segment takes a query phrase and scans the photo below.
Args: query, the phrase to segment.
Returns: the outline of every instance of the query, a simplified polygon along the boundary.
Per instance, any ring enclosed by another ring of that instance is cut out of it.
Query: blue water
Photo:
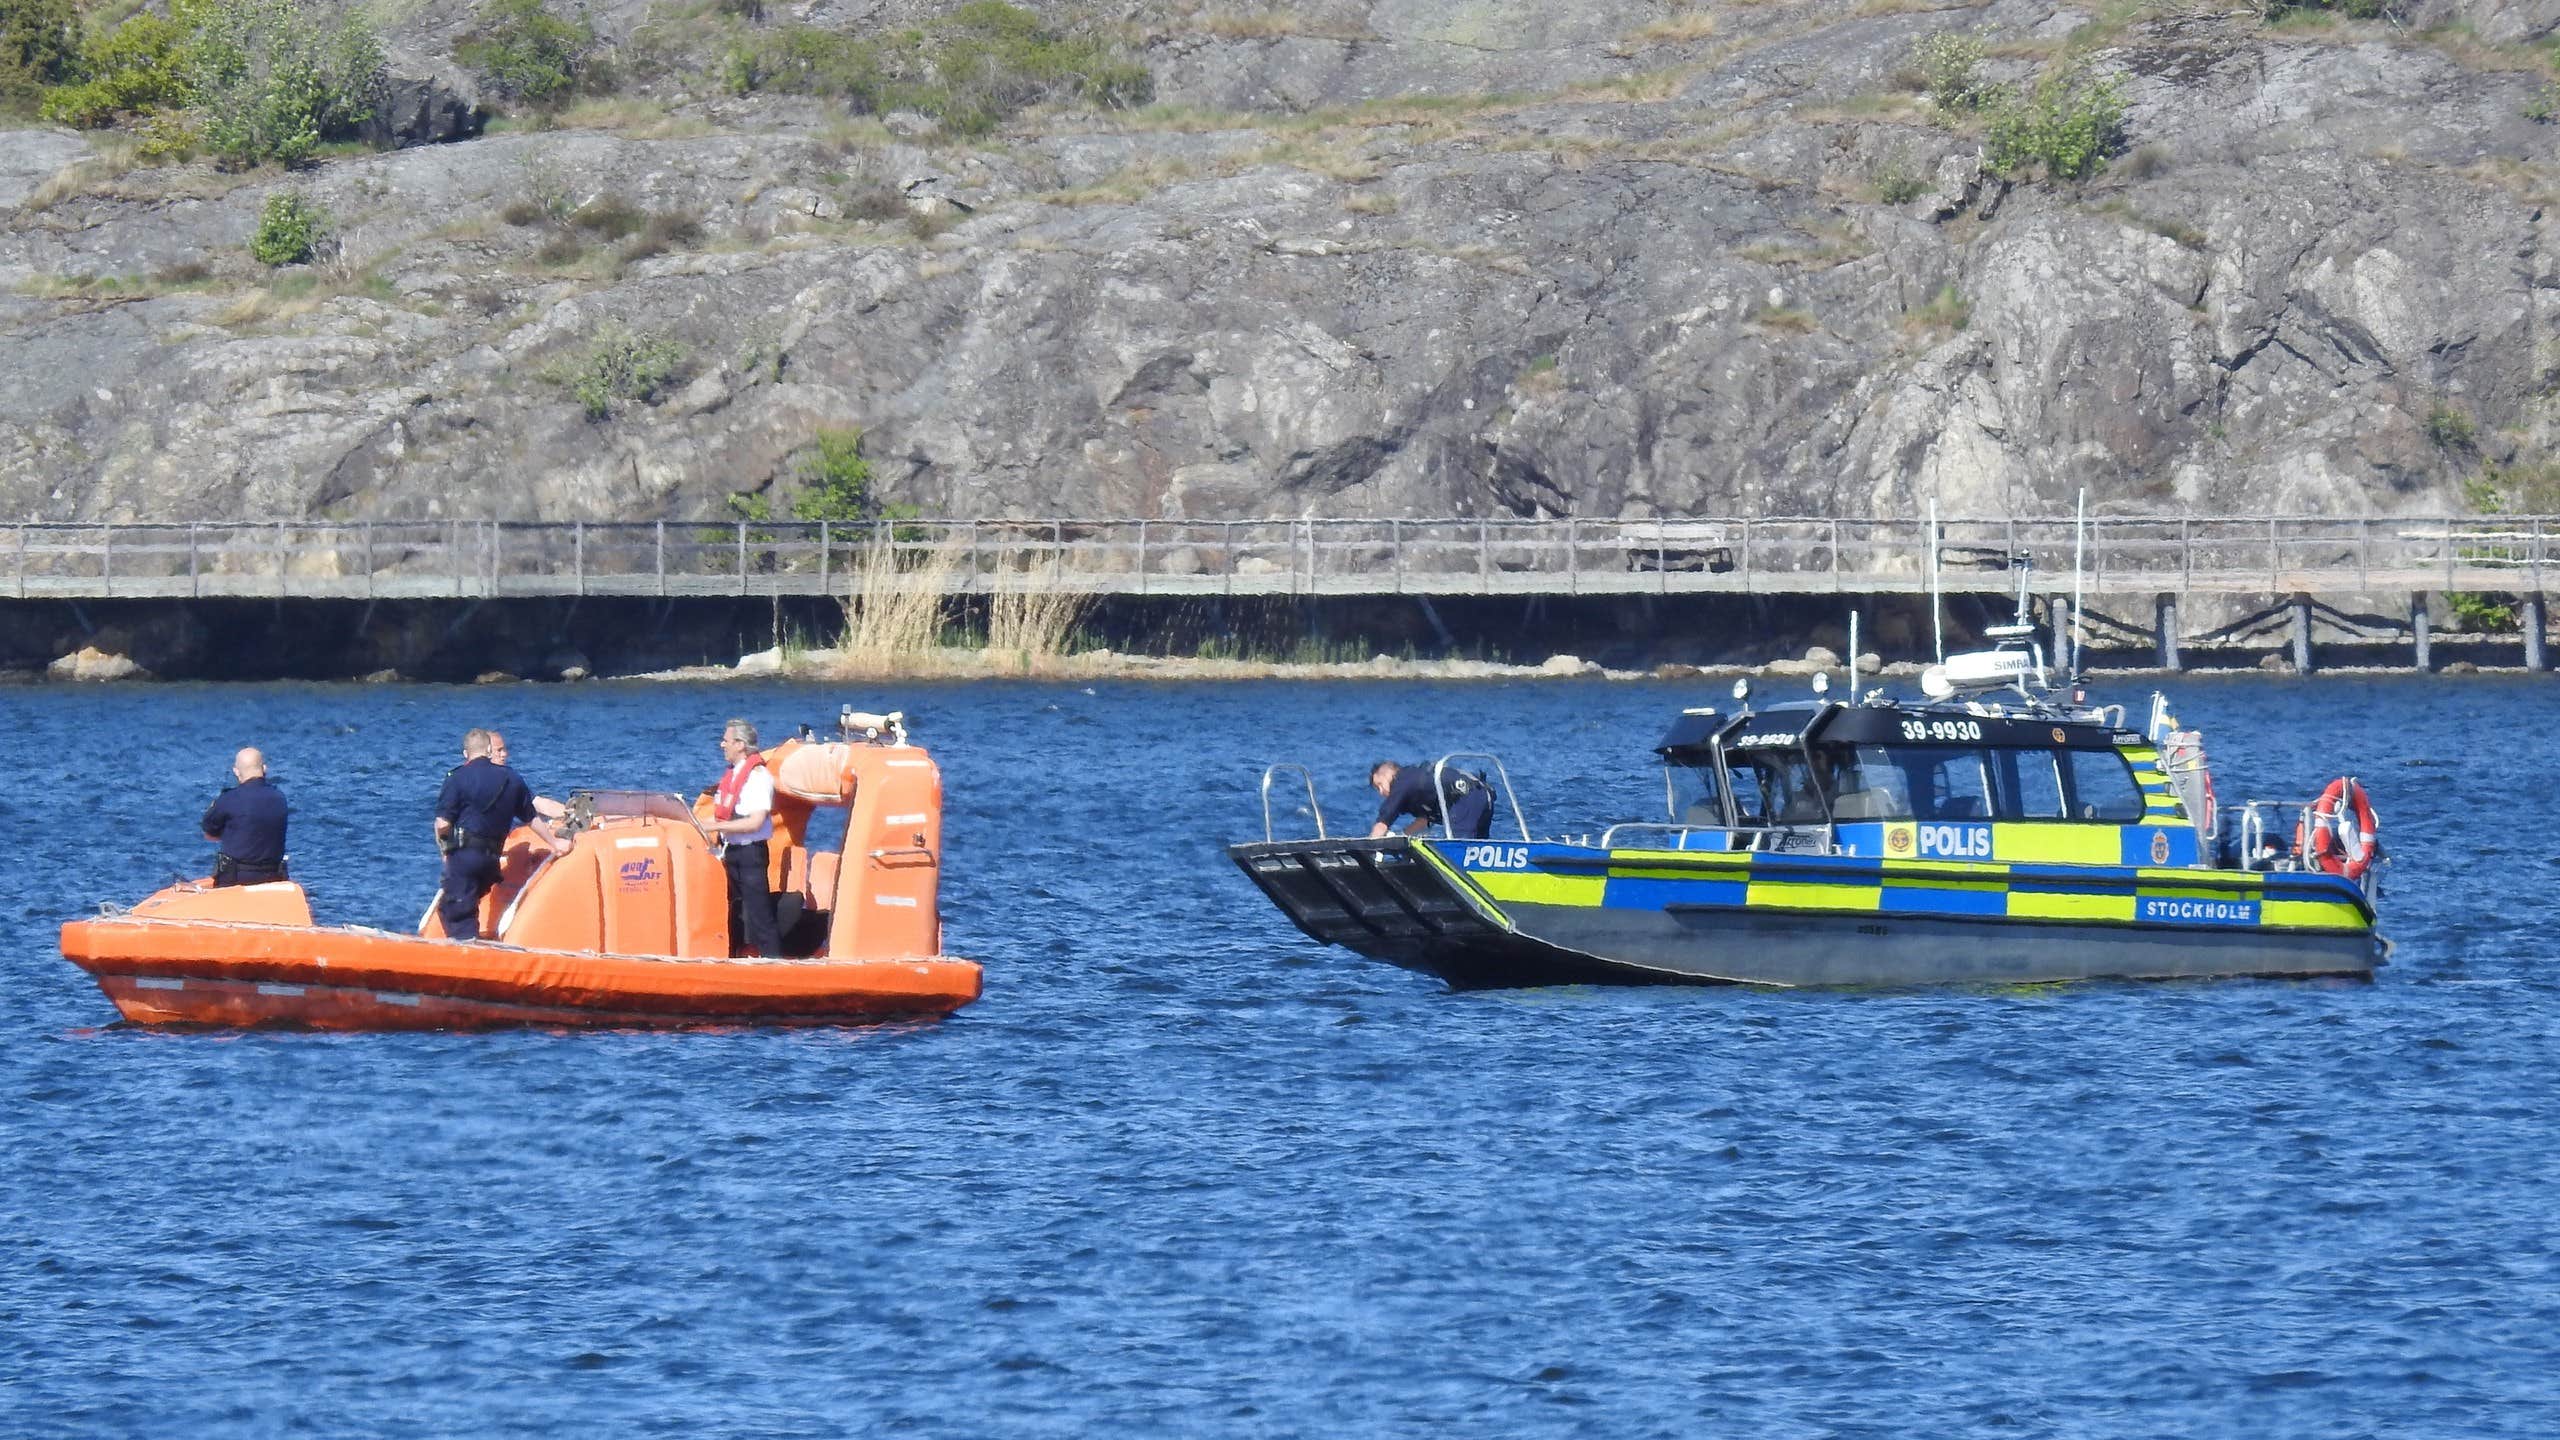
[[[15,775],[0,811],[0,1434],[1326,1435],[2550,1435],[2560,1428],[2560,1263],[2554,1262],[2555,878],[2550,682],[2482,679],[2188,683],[2181,709],[2213,742],[2224,793],[2301,793],[2345,767],[2370,781],[2395,855],[2385,921],[2400,950],[2376,984],[2236,982],[1874,994],[1567,990],[1466,994],[1298,937],[1217,851],[1261,830],[1252,785],[1266,759],[1321,760],[1339,821],[1361,810],[1366,762],[1470,747],[1500,751],[1545,827],[1649,813],[1661,793],[1645,749],[1691,688],[1605,684],[597,688],[148,688],[0,690]],[[465,725],[498,723],[537,785],[697,786],[714,773],[719,720],[818,721],[846,700],[906,704],[947,770],[950,948],[987,964],[986,998],[947,1022],[864,1031],[346,1036],[153,1034],[129,1027],[53,946],[59,920],[199,865],[193,822],[241,742],[267,746],[296,809],[295,862],[326,918],[412,925],[435,883],[425,807]]]

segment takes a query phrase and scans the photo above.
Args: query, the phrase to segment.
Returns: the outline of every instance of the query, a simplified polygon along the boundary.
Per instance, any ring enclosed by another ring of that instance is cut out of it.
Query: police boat
[[[1276,764],[1263,774],[1264,840],[1230,846],[1229,855],[1305,934],[1469,989],[1578,983],[1881,986],[2204,977],[2369,977],[2388,952],[2374,925],[2381,856],[2369,796],[2344,776],[2316,801],[2250,801],[2233,813],[2218,808],[2201,736],[2179,728],[2158,695],[2144,728],[2051,683],[2031,625],[1993,627],[1996,650],[1953,655],[1923,673],[1917,701],[1872,694],[1836,700],[1818,675],[1813,700],[1752,708],[1748,681],[1735,684],[1736,708],[1684,710],[1658,742],[1667,813],[1577,837],[1535,837],[1498,759],[1455,755],[1434,766],[1438,778],[1491,769],[1512,834],[1487,841],[1435,835],[1353,838],[1328,835],[1306,767]],[[1302,777],[1316,838],[1283,840],[1272,833],[1273,785]]]

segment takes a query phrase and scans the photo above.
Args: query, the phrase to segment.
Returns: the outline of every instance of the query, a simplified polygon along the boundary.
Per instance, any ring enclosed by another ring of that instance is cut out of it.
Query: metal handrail
[[[1456,760],[1487,761],[1494,767],[1504,797],[1510,806],[1523,842],[1532,840],[1525,818],[1502,762],[1497,756],[1484,752],[1453,752],[1434,762],[1433,773],[1435,797],[1439,803],[1443,838],[1455,838],[1448,822],[1449,811],[1446,772],[1451,762]]]
[[[17,594],[238,594],[246,581],[304,593],[375,593],[378,581],[414,588],[441,578],[452,594],[668,592],[671,580],[692,593],[830,592],[880,553],[917,569],[941,555],[946,584],[967,591],[1212,589],[1300,593],[1367,586],[1380,591],[1669,590],[1681,546],[1729,551],[1676,584],[1705,589],[1916,584],[1933,552],[1957,589],[2005,591],[2020,556],[2044,577],[2066,574],[2076,535],[2070,518],[1941,517],[1933,536],[1924,520],[1800,516],[1700,517],[1413,517],[1211,520],[916,517],[873,521],[490,521],[28,522],[0,525],[0,550]],[[2543,567],[2560,562],[2560,516],[2095,516],[2086,535],[2086,573],[2097,589],[2361,589],[2382,586],[2541,588]]]
[[[2314,802],[2252,800],[2244,803],[2240,823],[2240,868],[2248,871],[2293,870],[2301,868],[2302,857],[2290,847],[2290,836],[2299,830],[2299,816],[2310,809]],[[2279,819],[2277,833],[2288,838],[2288,847],[2281,855],[2265,856],[2260,855],[2268,834],[2267,817],[2271,814],[2282,816],[2291,811],[2291,818]]]
[[[1329,839],[1318,799],[1311,769],[1305,765],[1293,762],[1278,762],[1266,767],[1261,778],[1260,787],[1266,844],[1276,839],[1271,808],[1271,787],[1276,774],[1285,771],[1294,771],[1303,777],[1310,811],[1316,823],[1317,840]]]
[[[1674,822],[1621,822],[1605,828],[1599,839],[1599,848],[1607,850],[1616,848],[1617,837],[1623,832],[1660,832],[1684,839],[1690,834],[1702,832],[1713,832],[1731,837],[1735,828],[1720,824],[1708,825],[1693,825]],[[1684,844],[1672,848],[1685,850],[1690,848]],[[1729,844],[1723,848],[1732,849]]]

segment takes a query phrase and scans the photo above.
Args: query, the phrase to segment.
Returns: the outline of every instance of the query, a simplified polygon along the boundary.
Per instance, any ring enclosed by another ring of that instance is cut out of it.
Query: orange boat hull
[[[284,1026],[330,1029],[440,1029],[527,1025],[612,1027],[855,1023],[946,1014],[979,997],[982,973],[975,962],[946,958],[839,960],[711,960],[537,950],[480,942],[459,942],[355,928],[122,916],[68,922],[62,929],[62,954],[90,974],[128,1020],[153,1025]]]

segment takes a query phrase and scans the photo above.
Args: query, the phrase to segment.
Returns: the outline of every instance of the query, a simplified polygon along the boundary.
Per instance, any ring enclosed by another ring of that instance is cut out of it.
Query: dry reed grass
[[[1093,604],[1092,594],[1067,587],[1061,568],[1053,561],[1046,567],[1010,572],[1020,577],[1020,585],[998,590],[989,596],[986,654],[991,665],[1027,675],[1053,671]]]
[[[875,539],[864,552],[842,604],[846,626],[837,646],[839,663],[847,673],[865,675],[913,675],[933,669],[939,654],[945,607],[962,554],[957,546],[946,544],[922,551],[902,550],[886,539]]]

